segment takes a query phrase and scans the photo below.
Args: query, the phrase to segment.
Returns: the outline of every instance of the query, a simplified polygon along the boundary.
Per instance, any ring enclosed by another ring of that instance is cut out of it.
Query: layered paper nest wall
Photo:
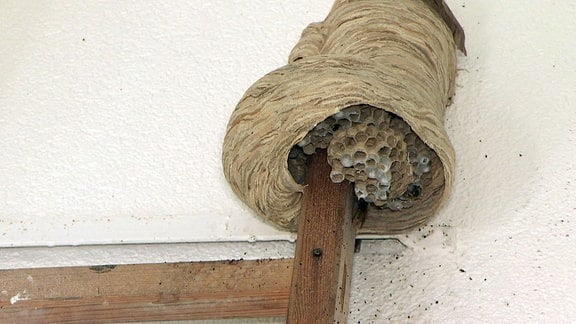
[[[410,125],[412,129],[436,154],[438,160],[432,163],[430,186],[417,205],[400,211],[394,211],[370,207],[364,225],[359,232],[381,234],[397,233],[421,224],[434,214],[450,192],[454,170],[454,152],[444,128],[444,112],[454,93],[454,81],[456,74],[456,43],[463,49],[463,34],[458,24],[442,1],[398,0],[384,0],[346,1],[336,2],[324,22],[312,24],[304,30],[302,37],[291,53],[288,64],[266,75],[246,91],[230,118],[223,147],[223,165],[225,175],[235,193],[262,218],[284,229],[296,231],[303,187],[296,182],[288,170],[288,155],[293,146],[302,140],[311,129],[328,117],[348,107],[356,105],[369,105],[399,116]]]

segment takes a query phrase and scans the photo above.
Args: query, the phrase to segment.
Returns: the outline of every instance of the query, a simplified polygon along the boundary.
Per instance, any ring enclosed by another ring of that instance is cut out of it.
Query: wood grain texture
[[[0,323],[67,323],[153,321],[251,317],[286,316],[293,259],[274,260],[155,264],[8,270],[0,271]]]
[[[331,183],[329,175],[331,169],[326,160],[326,151],[321,151],[313,155],[309,169],[304,194],[297,239],[293,271],[287,323],[345,323],[347,318],[352,260],[355,238],[355,225],[353,219],[356,204],[350,183],[346,181],[339,184]]]

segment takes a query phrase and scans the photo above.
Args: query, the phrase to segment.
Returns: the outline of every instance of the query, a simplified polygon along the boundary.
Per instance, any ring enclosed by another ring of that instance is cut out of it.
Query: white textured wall
[[[254,220],[250,212],[235,200],[220,174],[219,149],[228,115],[245,89],[261,75],[282,64],[305,24],[323,18],[332,1],[242,1],[138,2],[58,2],[47,5],[32,5],[28,2],[0,2],[0,238],[2,245],[136,241],[140,242],[247,239],[251,234],[261,239],[290,238]],[[457,177],[451,199],[431,224],[395,240],[367,242],[355,261],[350,322],[373,323],[392,322],[576,322],[576,168],[573,161],[576,154],[576,22],[576,4],[570,1],[541,1],[453,0],[448,2],[466,30],[468,57],[461,57],[456,99],[447,116],[447,127],[457,153]],[[291,243],[259,243],[239,245],[187,245],[177,249],[162,247],[99,247],[44,249],[7,249],[0,253],[0,264],[6,268],[49,265],[175,261],[235,257],[249,258],[291,256]]]
[[[0,246],[113,243],[207,241],[262,239],[288,239],[289,235],[262,224],[237,200],[227,185],[221,171],[221,145],[229,115],[245,90],[266,72],[285,63],[290,49],[309,22],[323,19],[332,4],[328,0],[313,5],[304,0],[270,4],[265,1],[5,1],[0,1],[0,203]]]

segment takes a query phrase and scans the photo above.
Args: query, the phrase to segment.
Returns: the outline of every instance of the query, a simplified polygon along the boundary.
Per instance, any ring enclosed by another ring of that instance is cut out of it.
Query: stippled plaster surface
[[[331,3],[267,4],[257,1],[235,2],[215,1],[199,7],[208,11],[182,11],[187,4],[175,2],[165,6],[155,3],[147,11],[132,2],[124,2],[138,8],[109,11],[91,30],[105,50],[95,55],[93,47],[80,57],[94,63],[83,66],[56,48],[74,31],[80,45],[90,40],[89,34],[72,29],[90,16],[51,30],[52,43],[44,35],[45,25],[62,24],[74,10],[52,12],[60,18],[41,20],[39,9],[25,22],[7,19],[15,15],[28,16],[20,2],[2,2],[12,6],[9,14],[1,10],[2,24],[35,30],[1,34],[0,58],[13,57],[9,64],[1,65],[0,90],[0,150],[19,162],[0,161],[1,193],[0,216],[15,222],[12,226],[2,225],[3,245],[50,242],[50,238],[73,242],[115,241],[124,236],[149,241],[186,238],[191,232],[214,240],[246,237],[250,232],[267,233],[263,238],[285,237],[258,223],[230,194],[219,172],[218,152],[210,150],[222,138],[227,116],[246,87],[264,73],[281,64],[305,23],[323,18]],[[468,57],[461,57],[456,100],[449,110],[446,125],[457,152],[457,178],[451,198],[431,224],[391,240],[365,242],[354,263],[351,323],[422,322],[472,323],[493,322],[534,322],[567,323],[576,321],[576,171],[573,160],[576,155],[576,42],[575,4],[569,1],[457,1],[448,1],[467,33]],[[103,247],[36,249],[4,249],[0,255],[3,268],[45,265],[123,263],[211,259],[207,252],[222,258],[290,256],[293,252],[291,243],[251,243],[234,250],[228,242],[209,247],[196,245],[166,251],[166,246],[115,247],[116,253]],[[148,222],[113,220],[105,227],[98,220],[111,210],[122,216],[141,211]],[[115,41],[114,28],[103,23],[112,20],[133,22],[124,43]],[[188,184],[198,169],[197,152],[205,153],[208,183]],[[198,123],[189,110],[211,121],[196,134],[189,126]],[[226,229],[216,220],[226,216],[239,221],[234,229]],[[140,19],[155,21],[154,15],[163,16],[162,7],[173,14],[154,25],[140,23]],[[182,215],[159,223],[156,217],[172,210],[182,211]],[[70,222],[66,230],[54,229],[75,218],[83,221],[81,231]],[[19,219],[39,225],[34,233],[24,231]],[[124,64],[97,63],[106,53]],[[72,121],[86,120],[88,133],[83,135]],[[219,47],[208,40],[212,35],[230,42]],[[190,220],[190,216],[202,218],[208,233]],[[14,48],[37,56],[10,56]],[[119,93],[120,85],[133,92],[124,100]],[[143,52],[151,62],[125,55]],[[188,43],[178,48],[170,32]],[[214,201],[217,192],[225,197],[217,204],[199,205]],[[207,29],[213,32],[191,37],[187,34]],[[94,3],[91,13],[98,13],[104,3]],[[162,37],[154,37],[150,25],[160,29]],[[31,78],[38,64],[43,78]],[[93,158],[100,162],[91,166],[73,162],[85,162]],[[191,23],[195,16],[198,28],[181,29]],[[30,33],[31,40],[22,42],[15,38]],[[197,109],[199,103],[210,104],[211,110]],[[50,135],[66,132],[51,143]],[[121,193],[120,198],[109,199],[111,192]],[[244,15],[250,21],[229,19]],[[150,111],[151,107],[163,107],[168,110]]]
[[[576,285],[574,270],[576,263],[576,170],[572,157],[576,155],[576,62],[573,55],[576,51],[576,24],[571,17],[576,16],[576,4],[572,2],[546,1],[449,1],[467,33],[468,58],[461,58],[455,103],[449,110],[446,124],[457,153],[457,179],[451,200],[429,225],[399,239],[408,247],[392,253],[389,248],[358,257],[355,265],[353,321],[362,323],[403,322],[531,322],[568,323],[576,321]]]

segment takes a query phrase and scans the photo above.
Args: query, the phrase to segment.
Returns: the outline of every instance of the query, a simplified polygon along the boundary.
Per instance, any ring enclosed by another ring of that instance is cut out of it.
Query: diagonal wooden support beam
[[[331,168],[328,164],[325,150],[313,155],[308,171],[301,212],[299,216],[299,226],[293,270],[288,312],[287,323],[345,323],[348,312],[348,308],[352,260],[357,225],[353,220],[356,209],[356,200],[349,182],[345,181],[339,184],[332,183],[329,176]]]

